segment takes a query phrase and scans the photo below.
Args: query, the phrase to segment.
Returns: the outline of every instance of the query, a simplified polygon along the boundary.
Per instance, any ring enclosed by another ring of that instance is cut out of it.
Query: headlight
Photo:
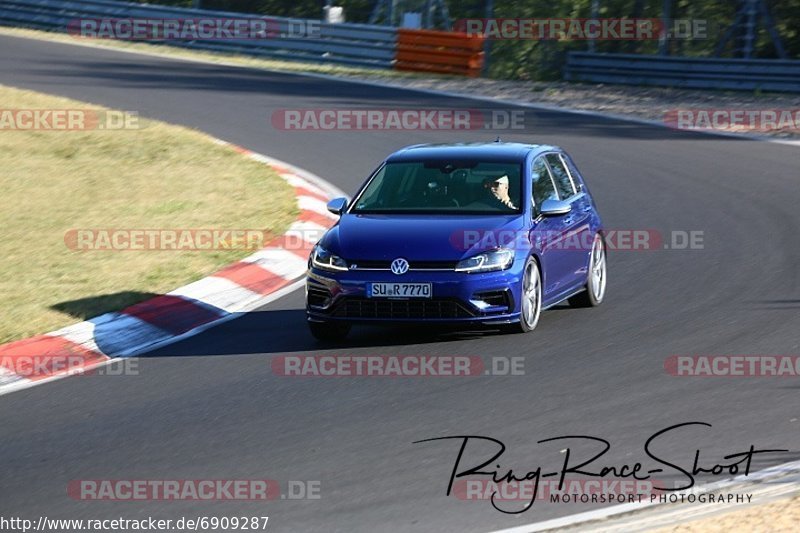
[[[312,265],[317,268],[330,271],[348,271],[348,264],[341,258],[332,254],[317,244],[311,252]]]
[[[456,266],[455,271],[472,273],[477,272],[485,272],[499,270],[503,270],[510,267],[514,259],[514,251],[507,249],[499,249],[492,251],[486,252],[470,257],[459,262]]]

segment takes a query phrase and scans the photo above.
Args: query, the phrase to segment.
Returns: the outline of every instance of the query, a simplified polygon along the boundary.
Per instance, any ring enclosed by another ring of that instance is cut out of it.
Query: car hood
[[[458,260],[496,246],[497,236],[514,234],[523,227],[521,216],[471,215],[382,215],[366,214],[360,215],[346,214],[321,240],[322,247],[347,260],[390,260],[401,257],[414,261],[439,261]]]

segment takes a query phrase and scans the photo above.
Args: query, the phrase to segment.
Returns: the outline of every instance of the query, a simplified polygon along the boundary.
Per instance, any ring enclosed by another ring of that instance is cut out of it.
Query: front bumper
[[[522,267],[515,261],[511,268],[503,271],[470,274],[451,271],[411,271],[399,277],[388,271],[361,271],[329,272],[313,268],[308,270],[306,286],[306,308],[309,321],[382,322],[421,322],[499,324],[519,321],[519,299]],[[373,282],[432,283],[432,298],[367,298],[366,284]]]

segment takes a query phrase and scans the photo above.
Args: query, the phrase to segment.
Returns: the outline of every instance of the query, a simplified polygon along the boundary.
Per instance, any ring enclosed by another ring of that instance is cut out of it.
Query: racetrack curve
[[[697,420],[714,424],[711,429],[677,433],[660,441],[660,454],[691,466],[695,448],[711,460],[749,448],[788,448],[793,452],[754,461],[759,468],[799,458],[797,378],[680,378],[667,375],[663,361],[672,354],[800,354],[800,212],[800,153],[796,147],[689,133],[609,119],[527,109],[525,131],[501,131],[503,140],[557,144],[571,153],[588,181],[608,229],[703,230],[703,250],[618,251],[610,254],[607,300],[599,309],[574,310],[565,307],[545,312],[534,334],[448,333],[405,328],[356,328],[346,344],[333,348],[318,345],[305,330],[302,291],[297,291],[264,308],[140,359],[138,376],[71,378],[0,397],[0,515],[74,518],[270,515],[269,531],[486,531],[570,514],[597,507],[540,504],[520,515],[499,514],[486,502],[466,502],[444,496],[458,443],[411,444],[419,439],[458,434],[492,435],[509,446],[502,464],[523,472],[560,456],[542,452],[536,440],[568,434],[597,435],[613,442],[603,464],[618,464],[646,459],[641,448],[647,437],[668,425]],[[492,140],[494,131],[283,132],[271,127],[270,112],[287,108],[501,108],[482,102],[324,79],[157,58],[105,50],[0,36],[0,83],[79,99],[190,127],[305,168],[351,193],[386,154],[412,143]],[[292,378],[273,375],[270,359],[285,354],[405,354],[525,357],[525,375],[463,378]],[[321,499],[267,502],[80,502],[65,495],[69,479],[246,479],[321,480]]]

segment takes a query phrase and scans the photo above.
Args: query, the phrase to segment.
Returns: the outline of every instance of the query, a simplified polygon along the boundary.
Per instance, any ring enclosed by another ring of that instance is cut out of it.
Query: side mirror
[[[327,210],[332,213],[337,215],[341,215],[345,210],[347,206],[347,199],[342,197],[333,199],[327,203]]]
[[[547,199],[542,204],[540,212],[543,216],[556,216],[568,214],[571,210],[571,203],[564,201],[551,199]]]

